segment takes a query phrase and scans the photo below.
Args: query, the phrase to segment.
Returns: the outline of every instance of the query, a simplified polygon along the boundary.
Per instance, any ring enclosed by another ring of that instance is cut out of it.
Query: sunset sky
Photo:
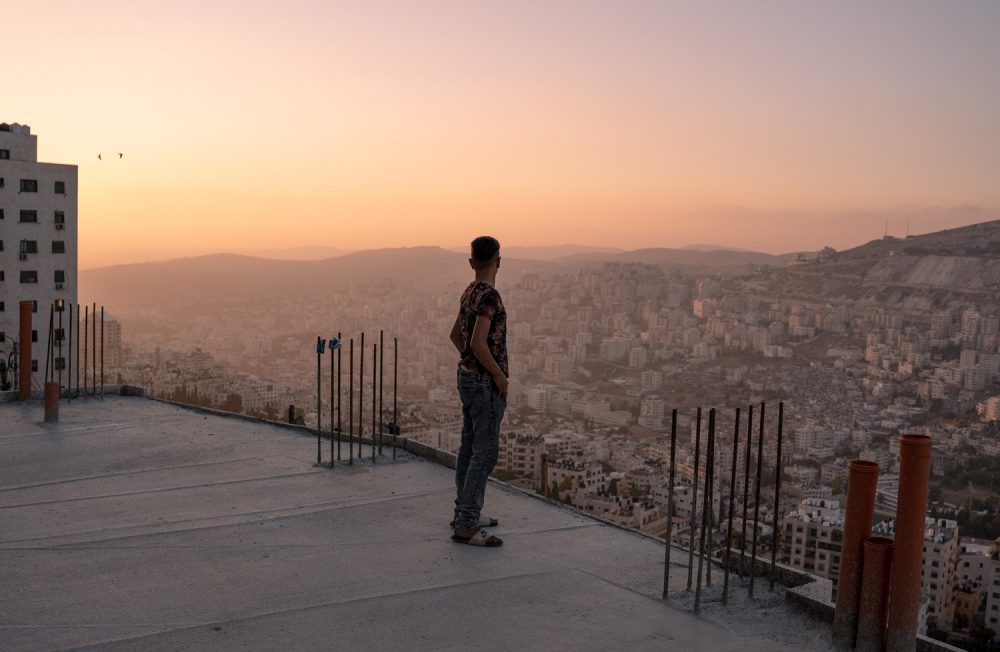
[[[318,245],[350,249],[430,244],[454,246],[486,231],[508,244],[597,244],[628,248],[709,243],[775,252],[851,246],[881,235],[886,218],[895,233],[928,231],[1000,217],[1000,2],[587,2],[583,1],[439,2],[180,1],[158,3],[39,0],[4,8],[1,53],[6,64],[0,92],[0,121],[27,123],[39,137],[40,159],[80,165],[80,267],[207,253]]]

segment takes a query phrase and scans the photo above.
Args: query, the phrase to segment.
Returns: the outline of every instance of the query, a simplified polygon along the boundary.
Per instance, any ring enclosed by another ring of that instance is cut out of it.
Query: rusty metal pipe
[[[668,513],[668,520],[665,538],[665,554],[663,588],[662,598],[666,599],[668,595],[670,567],[670,561],[672,542],[672,529],[674,513],[675,456],[676,452],[677,418],[677,410],[673,408],[672,412],[670,450],[668,497],[667,509]]]
[[[739,435],[741,411],[737,406],[735,414],[735,423],[733,439],[733,448],[728,516],[728,524],[726,532],[727,543],[726,548],[726,560],[724,570],[724,579],[722,597],[722,604],[727,606],[728,602],[729,579],[731,568],[732,542],[732,534],[737,475],[736,475],[739,447]]]
[[[747,432],[747,437],[745,457],[742,517],[740,563],[741,577],[746,573],[745,559],[747,536],[748,507],[749,493],[749,482],[751,461],[753,419],[753,405],[749,405],[748,409]]]
[[[773,523],[772,550],[770,576],[770,588],[773,592],[775,586],[777,554],[780,543],[780,522],[779,518],[781,482],[783,469],[782,456],[783,424],[783,402],[779,402],[776,456],[775,481],[775,489]]]
[[[714,432],[715,424],[715,408],[709,410],[709,416],[706,449],[706,464],[704,497],[702,503],[702,519],[699,542],[698,568],[695,586],[694,613],[699,614],[702,583],[702,572],[705,559],[706,547],[706,533],[710,534],[711,524],[711,491],[712,475],[711,460],[713,453]]]
[[[894,544],[892,539],[877,537],[867,537],[863,544],[863,575],[860,592],[860,604],[858,616],[856,650],[860,652],[882,652],[885,648],[890,578],[892,566],[891,562]]]
[[[903,434],[900,439],[900,461],[898,503],[895,527],[895,536],[889,598],[889,613],[887,621],[886,649],[890,652],[911,651],[915,649],[921,589],[921,572],[932,437],[925,435]]]
[[[702,409],[698,406],[697,415],[694,468],[693,477],[693,490],[691,502],[691,511],[689,535],[689,550],[687,584],[686,590],[692,589],[694,561],[694,557],[697,505],[697,496],[699,473],[700,451]]]
[[[394,364],[393,362],[393,433],[394,437],[393,442],[393,459],[396,460],[396,453],[397,439],[400,434],[398,419],[397,401],[398,393],[398,338],[394,336],[393,341]]]
[[[379,416],[378,421],[378,453],[381,458],[383,454],[384,416],[383,392],[384,364],[385,357],[384,336],[384,330],[379,330],[379,342],[378,347],[381,354],[378,360],[378,412]]]
[[[341,460],[341,444],[343,432],[342,427],[342,344],[337,350],[337,419],[337,460]],[[338,332],[338,341],[342,341],[342,333]]]
[[[755,497],[754,510],[754,522],[752,536],[751,558],[750,561],[751,566],[750,571],[749,597],[753,598],[756,573],[756,555],[759,525],[759,516],[760,498],[763,456],[763,446],[765,427],[765,410],[766,404],[762,402],[760,406],[756,475]]]
[[[833,628],[834,645],[841,649],[851,649],[856,639],[862,572],[863,541],[870,535],[874,510],[876,487],[879,468],[875,462],[856,460],[849,463],[848,489],[836,600]]]
[[[707,553],[703,548],[702,555],[708,555],[706,567],[706,587],[712,587],[711,566],[712,562],[713,532],[715,528],[714,500],[715,484],[715,416],[716,410],[713,408],[710,413],[710,417],[706,463],[706,501],[708,506],[707,513]]]
[[[359,382],[358,391],[359,395],[358,400],[359,410],[358,415],[359,419],[358,428],[358,442],[357,455],[360,463],[362,456],[362,446],[364,419],[364,399],[363,395],[364,385],[365,336],[364,331],[361,334],[359,356],[360,354],[359,367]]]
[[[353,408],[354,392],[354,341],[351,337],[349,352],[349,388],[348,392],[349,402],[349,465],[353,465],[354,451],[354,440],[353,442],[354,430],[353,418],[354,416]]]
[[[57,423],[59,420],[59,385],[55,382],[46,382],[44,385],[44,421],[47,423]]]
[[[67,326],[69,330],[67,344],[67,355],[66,357],[68,366],[67,371],[67,393],[68,399],[71,403],[73,396],[73,353],[74,349],[73,344],[73,304],[69,302],[69,313],[67,321]]]

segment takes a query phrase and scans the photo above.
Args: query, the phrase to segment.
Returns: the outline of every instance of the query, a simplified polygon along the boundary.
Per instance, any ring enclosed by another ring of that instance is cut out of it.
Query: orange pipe
[[[48,423],[59,421],[59,393],[60,387],[58,383],[54,382],[46,382],[44,386],[44,421]]]
[[[898,503],[895,527],[895,537],[889,597],[886,648],[889,652],[915,651],[918,615],[921,595],[921,573],[931,449],[931,436],[903,434],[900,440],[900,463]]]
[[[849,463],[848,489],[836,600],[833,628],[834,644],[841,649],[853,649],[857,629],[862,571],[862,552],[864,540],[870,535],[874,511],[876,488],[879,469],[877,463],[855,459]]]
[[[863,543],[863,577],[861,585],[860,606],[858,618],[856,650],[860,652],[882,652],[885,645],[891,563],[894,543],[892,539],[877,537],[869,537]]]
[[[19,338],[18,342],[19,350],[19,375],[17,401],[24,401],[30,399],[32,373],[31,369],[32,343],[31,339],[32,325],[32,301],[20,301]]]

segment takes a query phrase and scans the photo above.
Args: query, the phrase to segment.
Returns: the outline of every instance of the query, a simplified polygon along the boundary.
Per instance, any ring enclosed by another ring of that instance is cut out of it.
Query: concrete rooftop
[[[667,602],[660,600],[664,550],[660,542],[594,520],[491,482],[485,511],[501,521],[502,549],[479,549],[449,540],[454,478],[450,469],[407,455],[392,464],[389,448],[380,463],[315,468],[315,439],[279,426],[204,413],[146,399],[115,396],[62,403],[62,423],[45,425],[40,402],[0,404],[0,650],[49,650],[85,647],[137,649],[544,650],[827,650],[829,627],[785,607],[781,593],[767,593],[767,581],[758,581],[758,601],[748,601],[737,578],[734,605],[724,609],[718,601],[719,572],[700,618],[689,613],[690,595],[680,591]],[[684,587],[687,557],[677,549],[671,583]]]

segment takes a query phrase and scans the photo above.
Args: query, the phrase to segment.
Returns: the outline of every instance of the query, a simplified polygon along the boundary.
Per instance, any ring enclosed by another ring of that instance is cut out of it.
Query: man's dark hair
[[[471,256],[474,261],[478,263],[485,263],[490,261],[494,258],[499,255],[500,244],[496,239],[490,236],[480,236],[473,240],[471,244]]]

